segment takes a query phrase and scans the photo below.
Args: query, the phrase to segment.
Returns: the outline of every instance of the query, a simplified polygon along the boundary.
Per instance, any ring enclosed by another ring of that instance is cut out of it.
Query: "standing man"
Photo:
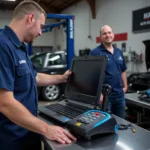
[[[67,143],[71,143],[71,140],[75,140],[77,139],[67,131],[62,128],[57,126],[49,125],[45,122],[37,118],[38,95],[37,92],[37,85],[43,85],[57,84],[62,82],[66,82],[68,77],[71,73],[68,71],[61,75],[48,75],[40,73],[36,73],[35,69],[34,69],[27,53],[27,47],[24,42],[28,43],[33,41],[37,37],[42,35],[42,28],[45,24],[46,14],[44,10],[36,3],[34,1],[30,1],[26,0],[28,1],[24,1],[17,6],[14,11],[12,20],[9,26],[5,26],[4,30],[0,34],[0,150],[40,150],[40,135],[44,135],[47,139],[56,141],[64,144]]]
[[[103,55],[107,57],[108,58],[108,62],[107,66],[104,80],[104,84],[108,84],[111,85],[112,89],[112,93],[110,97],[109,98],[109,103],[108,110],[112,112],[114,114],[122,118],[126,117],[125,116],[125,99],[124,95],[127,90],[127,86],[126,71],[127,68],[125,62],[122,52],[119,48],[114,48],[112,44],[114,38],[114,34],[111,27],[107,25],[104,25],[100,30],[100,35],[102,43],[102,44],[90,52],[90,55],[94,56]],[[101,93],[100,99],[100,103],[102,103],[103,99],[103,95]]]

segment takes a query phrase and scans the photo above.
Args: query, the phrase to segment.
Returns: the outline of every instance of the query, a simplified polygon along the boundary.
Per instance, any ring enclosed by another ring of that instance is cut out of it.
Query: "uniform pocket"
[[[29,70],[28,66],[24,65],[20,66],[18,66],[17,69],[17,75],[20,76],[24,76],[29,74]]]
[[[19,92],[21,92],[29,90],[29,89],[31,85],[31,81],[32,83],[31,79],[29,67],[26,65],[19,65],[21,66],[17,66],[16,69],[15,85],[15,90]]]

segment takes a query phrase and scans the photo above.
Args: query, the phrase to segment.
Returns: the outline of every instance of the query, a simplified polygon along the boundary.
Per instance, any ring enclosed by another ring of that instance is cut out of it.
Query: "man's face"
[[[111,44],[113,41],[114,37],[114,33],[113,33],[111,28],[106,26],[107,27],[103,27],[103,29],[101,31],[101,39],[104,44]]]
[[[29,43],[34,41],[37,37],[42,35],[42,29],[45,24],[45,18],[44,14],[42,14],[39,16],[40,17],[36,19],[34,15],[32,15],[34,16],[30,18],[29,16],[29,19],[32,19],[30,24],[28,26],[28,30],[25,37],[25,41],[23,41]]]

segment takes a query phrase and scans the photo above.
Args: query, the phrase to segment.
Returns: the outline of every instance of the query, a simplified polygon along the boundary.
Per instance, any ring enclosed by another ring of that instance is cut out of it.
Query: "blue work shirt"
[[[7,26],[6,25],[4,29],[0,34],[0,89],[5,89],[5,90],[13,92],[14,98],[22,104],[35,116],[37,116],[37,110],[38,98],[36,82],[36,76],[37,74],[33,67],[32,63],[27,53],[27,46],[19,40],[17,36],[13,31],[12,29]],[[28,144],[27,140],[34,140],[34,133],[31,132],[17,125],[11,121],[4,115],[0,112],[0,150],[22,150],[24,146]],[[32,137],[32,139],[29,138]]]
[[[112,92],[111,97],[113,98],[117,98],[121,97],[124,93],[123,91],[122,76],[122,72],[123,72],[127,69],[123,55],[121,50],[117,48],[114,48],[114,52],[113,54],[108,51],[104,46],[102,43],[101,45],[92,50],[89,55],[96,56],[103,55],[101,56],[106,56],[108,59],[105,75],[104,81],[103,84],[108,84],[112,86]]]

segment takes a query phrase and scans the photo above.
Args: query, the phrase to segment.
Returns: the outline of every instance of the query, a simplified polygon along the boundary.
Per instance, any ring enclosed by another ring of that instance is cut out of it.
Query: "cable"
[[[124,130],[131,129],[133,133],[136,133],[136,129],[134,128],[132,124],[124,125],[126,124],[122,124],[118,125],[118,130]]]

